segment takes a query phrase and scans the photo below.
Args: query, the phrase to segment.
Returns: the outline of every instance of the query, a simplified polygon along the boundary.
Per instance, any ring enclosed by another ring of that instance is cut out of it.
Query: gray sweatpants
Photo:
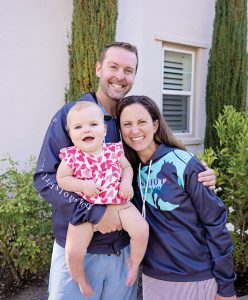
[[[143,294],[143,300],[155,300],[153,299],[160,300],[215,300],[216,295],[217,291],[217,284],[215,279],[211,279],[202,281],[192,282],[173,282],[160,280],[152,278],[142,274]]]

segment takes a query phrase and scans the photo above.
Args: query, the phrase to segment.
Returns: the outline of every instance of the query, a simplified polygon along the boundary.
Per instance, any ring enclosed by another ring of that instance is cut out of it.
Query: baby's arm
[[[99,194],[101,190],[101,186],[97,184],[92,180],[84,180],[73,177],[73,173],[72,169],[68,166],[64,160],[62,160],[58,168],[56,177],[57,179],[58,185],[65,190],[71,192],[79,193],[83,193],[88,196],[95,196]]]
[[[122,174],[121,179],[119,191],[120,196],[121,196],[127,200],[130,200],[133,196],[133,188],[132,186],[133,172],[132,168],[129,162],[125,156],[123,154],[120,159],[120,165],[122,170]]]

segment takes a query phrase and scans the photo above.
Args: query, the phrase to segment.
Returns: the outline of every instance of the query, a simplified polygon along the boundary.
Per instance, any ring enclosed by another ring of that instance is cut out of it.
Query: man
[[[118,300],[129,300],[136,299],[137,284],[131,287],[125,287],[125,280],[127,273],[126,261],[129,255],[129,236],[122,230],[118,212],[123,207],[119,205],[111,205],[107,206],[90,204],[76,194],[70,193],[61,189],[56,182],[56,173],[60,160],[58,155],[61,148],[71,146],[72,143],[66,130],[66,117],[69,110],[75,103],[68,103],[59,110],[52,120],[45,137],[41,150],[34,179],[35,185],[41,196],[53,205],[53,228],[55,236],[55,240],[52,258],[49,283],[49,300],[79,300],[88,299],[80,291],[77,284],[71,277],[68,271],[65,258],[65,249],[66,235],[69,222],[75,225],[85,222],[93,223],[97,230],[88,248],[88,253],[85,258],[85,270],[94,291],[94,295],[89,299],[96,300],[98,299],[105,300],[113,299],[113,295]],[[99,60],[96,64],[96,75],[99,79],[99,85],[96,93],[86,93],[76,101],[92,101],[97,103],[104,113],[107,129],[106,142],[116,142],[120,140],[119,132],[115,118],[117,102],[122,99],[129,92],[133,85],[138,65],[138,55],[136,47],[126,43],[117,42],[107,45],[102,51]],[[208,185],[215,185],[215,177],[211,169],[204,172],[207,177]]]

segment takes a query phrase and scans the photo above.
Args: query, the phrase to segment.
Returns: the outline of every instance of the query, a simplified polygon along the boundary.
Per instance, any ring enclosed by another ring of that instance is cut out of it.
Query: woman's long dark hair
[[[178,140],[176,138],[167,124],[160,111],[157,105],[153,100],[146,96],[129,96],[119,101],[117,107],[117,119],[120,126],[120,117],[122,112],[124,108],[133,104],[139,104],[143,106],[147,110],[151,117],[153,121],[158,120],[158,128],[154,136],[155,143],[159,145],[164,143],[173,147],[178,148],[184,150],[186,149],[184,145]],[[136,168],[140,160],[135,150],[131,148],[123,141],[124,148],[125,154],[128,159],[133,167]]]

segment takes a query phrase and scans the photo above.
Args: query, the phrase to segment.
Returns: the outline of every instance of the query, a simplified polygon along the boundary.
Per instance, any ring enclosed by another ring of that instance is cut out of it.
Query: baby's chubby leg
[[[131,239],[130,242],[130,248],[131,252],[127,262],[128,268],[128,273],[126,283],[127,286],[131,286],[135,283],[139,266],[144,256],[146,249],[148,241],[149,233],[149,228],[148,224],[145,220],[140,213],[132,203],[129,205],[124,206],[124,208],[119,210],[119,213],[123,228],[128,232]]]
[[[87,279],[86,274],[84,270],[84,258],[86,254],[88,246],[93,236],[93,227],[91,223],[84,223],[76,226],[69,224],[68,229],[65,248],[66,252],[66,259],[68,267],[70,273],[73,278],[79,285],[80,290],[84,295],[89,296],[93,294],[93,291]]]

